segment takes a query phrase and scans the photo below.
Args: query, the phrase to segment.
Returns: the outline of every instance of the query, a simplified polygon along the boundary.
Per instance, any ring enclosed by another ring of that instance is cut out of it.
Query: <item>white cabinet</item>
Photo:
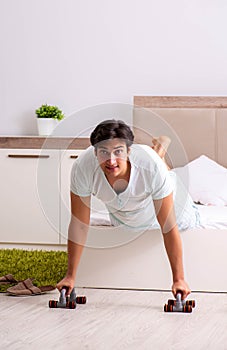
[[[0,207],[0,243],[47,244],[67,244],[68,227],[71,215],[70,198],[70,176],[72,166],[75,160],[84,150],[38,149],[0,149],[0,192],[1,196]]]
[[[0,194],[1,198],[0,203],[0,242],[5,243],[16,243],[59,244],[59,225],[60,209],[59,200],[60,184],[59,180],[60,176],[59,162],[60,154],[60,150],[42,150],[14,149],[0,149]]]

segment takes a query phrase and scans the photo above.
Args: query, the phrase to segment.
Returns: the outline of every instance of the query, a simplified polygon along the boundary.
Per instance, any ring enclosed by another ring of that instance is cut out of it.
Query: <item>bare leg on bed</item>
[[[153,138],[152,141],[152,147],[160,157],[166,165],[168,170],[170,170],[170,168],[165,159],[165,156],[168,148],[171,142],[171,139],[167,136],[160,136],[157,138]]]

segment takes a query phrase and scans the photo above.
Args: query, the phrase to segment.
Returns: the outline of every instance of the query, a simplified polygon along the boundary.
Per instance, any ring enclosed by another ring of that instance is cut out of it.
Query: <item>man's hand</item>
[[[75,282],[73,278],[69,277],[66,276],[66,277],[61,280],[56,286],[56,288],[60,291],[61,291],[63,287],[67,287],[67,296],[69,296],[73,288],[74,288],[74,284]]]
[[[172,286],[172,292],[175,298],[178,291],[182,292],[182,299],[184,299],[191,293],[190,289],[188,285],[185,281],[186,280],[181,280],[174,282]]]

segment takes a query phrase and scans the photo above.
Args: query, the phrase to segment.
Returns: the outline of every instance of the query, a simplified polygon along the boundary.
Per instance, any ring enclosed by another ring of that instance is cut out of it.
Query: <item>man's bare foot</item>
[[[171,139],[167,136],[160,136],[157,138],[153,138],[152,142],[153,146],[152,147],[161,158],[164,158],[166,154],[168,148],[171,142]]]

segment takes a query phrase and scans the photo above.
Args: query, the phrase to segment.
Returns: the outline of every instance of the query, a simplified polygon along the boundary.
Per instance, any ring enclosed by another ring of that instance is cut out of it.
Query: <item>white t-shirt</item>
[[[130,179],[127,187],[124,192],[117,194],[107,181],[106,177],[99,164],[94,152],[94,147],[90,146],[75,162],[72,168],[71,175],[71,191],[75,194],[83,197],[93,195],[102,201],[107,206],[111,221],[114,226],[123,225],[132,228],[152,228],[157,225],[157,221],[154,208],[153,201],[168,196],[173,190],[172,182],[168,171],[165,165],[158,155],[151,147],[144,145],[132,144],[129,156],[131,167]]]

